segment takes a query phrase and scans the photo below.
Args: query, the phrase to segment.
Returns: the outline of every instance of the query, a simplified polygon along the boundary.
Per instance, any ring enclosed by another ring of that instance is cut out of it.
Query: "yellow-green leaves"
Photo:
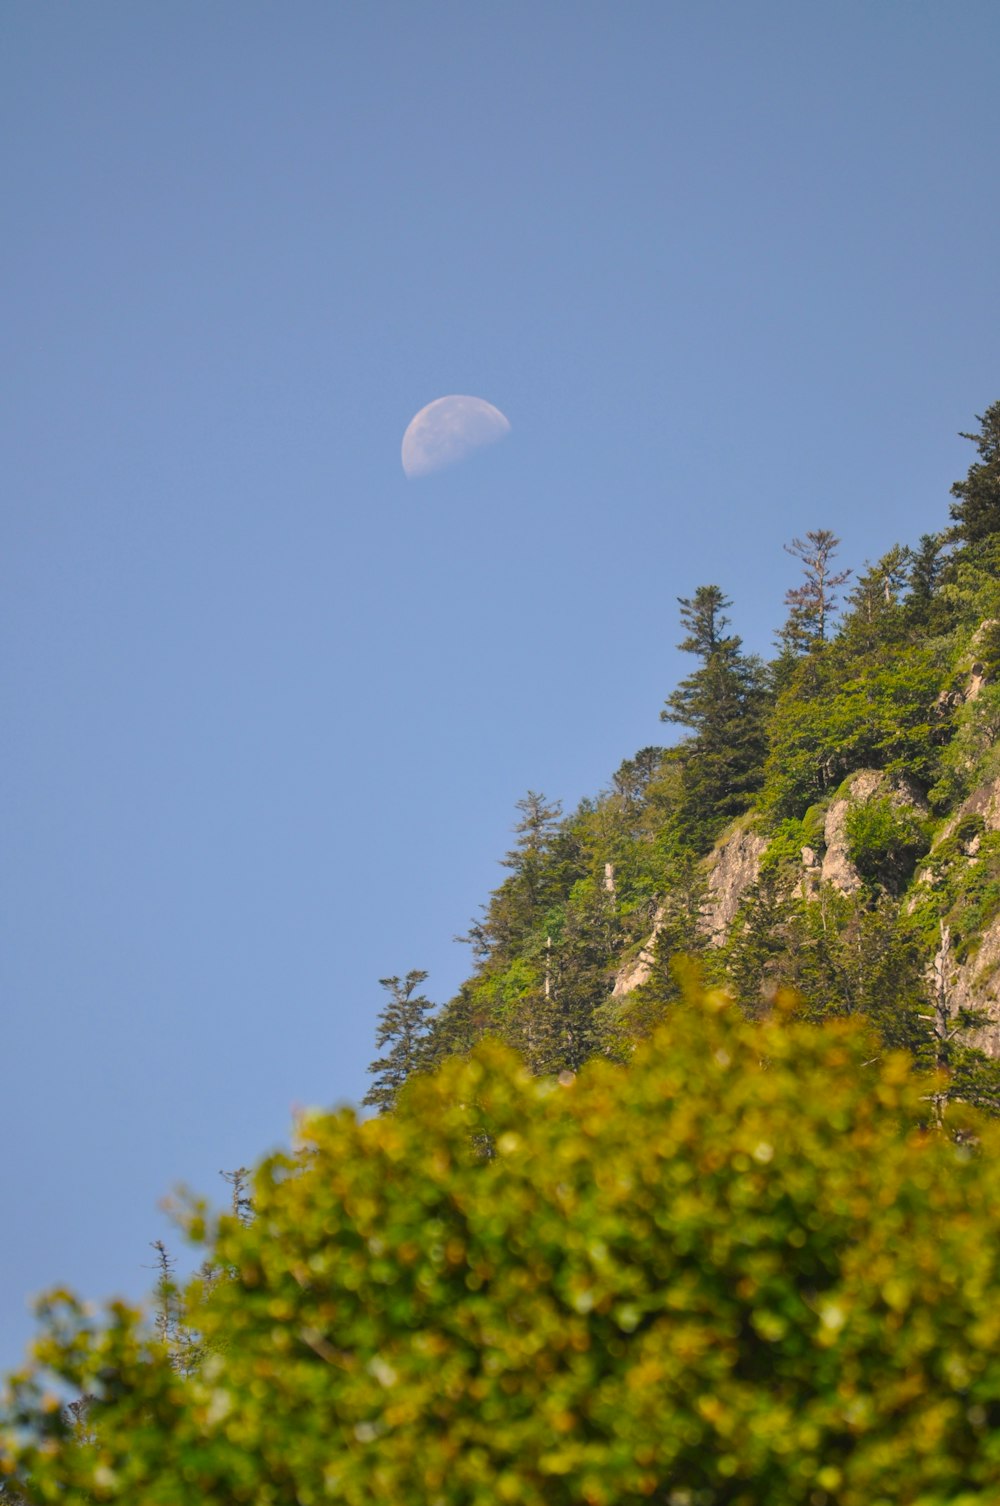
[[[208,1355],[194,1375],[179,1376],[132,1311],[119,1307],[100,1325],[64,1293],[49,1306],[36,1370],[14,1380],[7,1461],[37,1503],[111,1501],[169,1506],[387,1501],[418,1506],[621,1506],[650,1499],[720,1506],[981,1506],[997,1500],[1000,1477],[1000,1345],[997,1130],[985,1126],[975,1155],[923,1127],[928,1087],[899,1055],[872,1062],[871,1041],[844,1024],[818,1030],[781,1011],[767,1024],[749,1025],[716,996],[682,1012],[623,1069],[598,1061],[559,1082],[534,1077],[495,1044],[407,1086],[393,1115],[360,1124],[351,1112],[308,1117],[300,1153],[267,1161],[256,1174],[254,1223],[222,1218],[213,1236],[213,1262],[230,1276],[188,1293],[188,1317]],[[96,1398],[83,1433],[47,1400],[48,1371]]]

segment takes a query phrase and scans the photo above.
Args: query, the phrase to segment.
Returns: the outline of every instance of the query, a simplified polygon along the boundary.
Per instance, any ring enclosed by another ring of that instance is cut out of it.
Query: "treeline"
[[[1000,1105],[1000,1079],[982,1054],[962,1044],[986,1016],[965,1006],[959,1030],[939,1025],[933,967],[947,921],[954,946],[967,948],[1000,907],[1000,854],[994,834],[980,830],[974,872],[950,873],[932,897],[914,892],[912,879],[938,835],[977,783],[992,777],[1000,708],[1000,401],[979,417],[968,476],[954,484],[948,521],[939,532],[894,548],[856,573],[842,566],[835,532],[819,527],[786,546],[800,573],[788,588],[771,661],[746,652],[729,616],[734,605],[718,584],[701,585],[680,601],[681,649],[692,657],[691,671],[667,697],[660,718],[683,733],[672,746],[643,748],[620,765],[607,789],[566,815],[558,802],[532,790],[518,803],[513,845],[502,861],[508,873],[467,931],[475,967],[454,998],[436,1010],[422,990],[424,972],[383,980],[391,998],[382,1015],[369,1104],[388,1109],[406,1079],[493,1035],[514,1046],[537,1074],[574,1070],[594,1054],[623,1059],[682,997],[680,958],[695,959],[707,983],[724,986],[750,1016],[784,983],[798,990],[812,1018],[865,1015],[884,1041],[955,1072],[962,1092],[987,1106]],[[910,808],[884,793],[850,812],[850,853],[861,884],[854,894],[802,885],[802,851],[821,845],[825,812],[845,780],[860,770],[878,771],[914,795]],[[704,924],[712,848],[741,822],[766,839],[767,851],[736,919],[721,937]],[[654,953],[648,978],[625,996],[611,992],[618,970],[644,946]],[[973,664],[977,694],[967,694]]]

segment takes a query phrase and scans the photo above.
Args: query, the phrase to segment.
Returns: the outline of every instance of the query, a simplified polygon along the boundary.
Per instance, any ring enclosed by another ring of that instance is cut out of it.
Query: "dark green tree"
[[[560,802],[548,802],[543,794],[531,790],[515,805],[521,816],[513,828],[516,839],[515,845],[500,862],[512,875],[493,894],[482,923],[481,938],[487,943],[488,955],[500,961],[509,956],[539,922],[550,905],[569,889],[561,870],[566,851],[557,852],[562,810]]]
[[[663,748],[656,746],[648,746],[638,751],[633,758],[624,760],[614,775],[612,782],[614,791],[620,798],[625,809],[631,811],[641,806],[651,781],[658,772],[663,756]]]
[[[939,589],[947,564],[945,553],[947,539],[944,533],[924,533],[916,548],[908,551],[909,561],[905,607],[908,623],[922,631],[945,632],[949,625],[947,613],[943,609]]]
[[[433,1003],[417,990],[429,975],[424,971],[412,970],[402,979],[396,976],[379,980],[381,986],[388,991],[390,998],[378,1017],[376,1048],[383,1054],[369,1066],[368,1070],[377,1079],[363,1099],[364,1105],[377,1108],[382,1114],[392,1109],[401,1089],[410,1076],[424,1068],[429,1025],[428,1016],[434,1007]]]
[[[726,633],[729,621],[724,612],[731,603],[717,585],[700,586],[691,599],[680,598],[682,625],[689,631],[678,647],[699,657],[701,666],[669,694],[660,719],[682,725],[694,734],[679,749],[683,764],[682,792],[673,817],[678,840],[685,846],[707,847],[724,823],[747,808],[761,783],[765,746],[764,717],[767,700],[764,670],[759,658],[743,654],[741,638]]]
[[[955,523],[955,535],[967,545],[976,546],[1000,531],[1000,401],[992,404],[978,420],[981,427],[978,433],[962,433],[962,437],[975,444],[980,458],[971,465],[965,479],[954,483],[950,490],[956,500],[950,507],[950,514]]]
[[[868,563],[847,598],[848,611],[842,622],[837,644],[845,660],[851,656],[865,658],[905,639],[909,629],[907,615],[899,600],[907,584],[910,556],[909,551],[896,544],[873,565]]]

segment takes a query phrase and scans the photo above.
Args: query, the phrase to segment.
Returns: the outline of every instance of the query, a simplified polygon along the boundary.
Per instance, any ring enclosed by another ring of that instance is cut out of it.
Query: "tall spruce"
[[[682,625],[688,632],[677,647],[698,657],[701,665],[670,694],[660,715],[661,720],[685,726],[694,734],[679,749],[683,767],[682,792],[673,817],[677,837],[683,846],[707,847],[724,823],[747,808],[761,784],[765,747],[764,716],[767,698],[763,665],[757,657],[744,655],[740,637],[726,633],[730,622],[725,613],[731,603],[717,585],[699,586],[692,598],[679,598]]]
[[[426,1044],[429,1030],[428,1016],[434,1007],[433,1002],[417,990],[429,975],[426,971],[412,970],[402,979],[397,976],[380,979],[380,985],[389,992],[389,1000],[379,1015],[376,1036],[376,1049],[384,1053],[369,1066],[368,1070],[376,1080],[362,1101],[364,1105],[377,1108],[382,1114],[392,1109],[403,1086],[409,1077],[423,1068]]]
[[[951,505],[950,514],[955,523],[955,535],[967,545],[976,545],[1000,532],[1000,401],[996,401],[977,419],[981,427],[978,433],[964,433],[960,436],[975,443],[980,459],[971,465],[965,479],[954,483],[950,491],[957,500]]]

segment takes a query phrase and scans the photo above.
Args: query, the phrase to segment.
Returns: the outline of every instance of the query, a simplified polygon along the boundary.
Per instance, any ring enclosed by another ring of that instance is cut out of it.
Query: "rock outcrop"
[[[751,827],[738,827],[718,843],[712,855],[705,900],[702,906],[700,928],[713,946],[721,945],[735,917],[742,899],[760,875],[761,862],[767,847],[767,839]]]
[[[985,1012],[990,1021],[982,1029],[968,1032],[968,1043],[982,1050],[991,1057],[1000,1057],[1000,915],[985,928],[973,954],[950,969],[946,981],[948,1010],[954,1016],[963,1008]]]
[[[735,917],[743,896],[759,877],[761,861],[767,846],[767,839],[744,823],[735,826],[717,845],[708,861],[708,872],[705,898],[701,908],[699,926],[711,945],[721,945]],[[654,963],[656,942],[662,922],[662,912],[655,916],[653,929],[639,953],[617,971],[611,997],[620,999],[648,981]]]
[[[889,798],[895,805],[918,811],[923,816],[928,810],[926,801],[916,785],[908,779],[892,779],[882,771],[862,770],[851,776],[840,793],[833,800],[827,810],[824,831],[825,851],[820,869],[821,883],[831,885],[844,894],[854,893],[862,887],[862,880],[849,855],[847,823],[851,809],[874,798]]]

